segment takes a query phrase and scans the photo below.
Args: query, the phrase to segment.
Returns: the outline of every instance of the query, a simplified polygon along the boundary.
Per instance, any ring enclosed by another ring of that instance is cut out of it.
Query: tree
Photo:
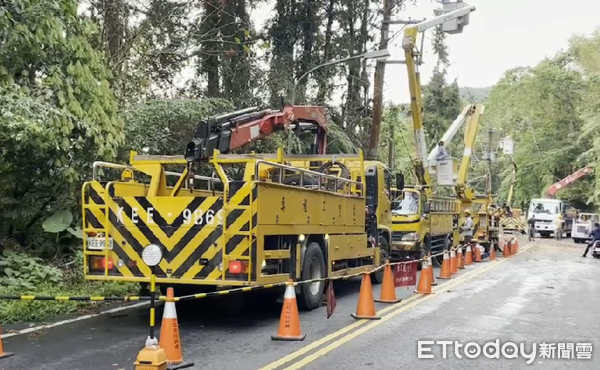
[[[0,27],[1,40],[0,57],[0,96],[3,108],[0,118],[0,144],[2,148],[0,179],[0,198],[2,202],[1,226],[7,234],[25,241],[27,231],[53,209],[74,203],[78,199],[76,185],[95,158],[115,158],[123,137],[121,132],[123,124],[117,113],[117,105],[108,83],[110,74],[103,62],[101,54],[92,47],[89,41],[98,34],[92,22],[78,18],[77,2],[69,0],[12,1],[1,8]]]

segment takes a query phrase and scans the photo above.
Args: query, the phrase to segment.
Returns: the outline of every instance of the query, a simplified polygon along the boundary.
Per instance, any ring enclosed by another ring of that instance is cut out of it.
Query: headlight
[[[414,232],[412,233],[408,233],[402,236],[402,241],[420,241],[420,237],[419,233]]]

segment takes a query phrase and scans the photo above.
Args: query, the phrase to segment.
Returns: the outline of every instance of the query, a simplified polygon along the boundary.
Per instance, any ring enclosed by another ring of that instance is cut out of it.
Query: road
[[[439,351],[434,347],[435,360],[417,360],[417,340],[483,341],[498,339],[502,341],[592,342],[595,346],[600,323],[589,314],[600,304],[600,287],[596,287],[592,278],[600,268],[598,260],[580,258],[582,247],[569,240],[558,242],[542,240],[510,259],[481,263],[464,270],[455,278],[449,281],[440,280],[435,295],[410,297],[413,291],[398,287],[397,294],[406,300],[394,306],[376,305],[383,319],[375,321],[357,321],[349,316],[356,308],[360,280],[335,283],[337,307],[333,316],[327,320],[324,308],[301,314],[301,325],[307,340],[300,342],[273,342],[269,337],[276,333],[281,307],[268,296],[243,294],[215,299],[178,303],[177,307],[184,358],[197,364],[195,368],[222,370],[343,369],[384,368],[429,368],[439,363],[449,369],[481,368],[482,360],[491,369],[519,368],[525,366],[525,359],[497,360],[483,358],[478,360],[439,359]],[[147,335],[148,309],[137,309],[110,316],[103,316],[63,325],[40,332],[10,337],[3,340],[5,351],[15,352],[15,356],[0,360],[0,370],[133,369],[132,364]],[[596,359],[588,360],[571,360],[568,366],[580,368],[599,368]],[[535,363],[543,362],[545,368],[565,368],[561,360],[536,358]],[[375,285],[373,290],[378,297],[380,285]]]

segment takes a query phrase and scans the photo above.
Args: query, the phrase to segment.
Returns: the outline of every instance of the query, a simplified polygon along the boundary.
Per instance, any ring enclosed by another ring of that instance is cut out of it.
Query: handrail
[[[319,172],[296,167],[289,166],[279,163],[261,160],[257,160],[255,166],[255,174],[259,175],[259,166],[262,164],[266,164],[272,167],[279,168],[280,170],[280,181],[284,180],[283,179],[283,171],[285,170],[297,172],[300,172],[300,186],[303,187],[305,174],[316,176],[318,180],[316,187],[320,189],[322,185],[322,178],[333,180],[335,189],[338,189],[338,182],[341,181],[343,185],[344,183],[352,185],[354,184],[358,190],[360,185],[360,191],[361,197],[363,193],[362,183],[357,181],[342,178],[335,176],[324,174]],[[351,190],[349,193],[352,194]]]
[[[129,165],[118,164],[109,162],[95,161],[93,164],[93,180],[96,181],[98,176],[98,167],[103,167],[119,169],[125,169],[136,170],[135,168]],[[207,176],[198,175],[194,175],[194,179],[208,181],[221,182],[220,178],[215,178]],[[170,171],[164,171],[165,174],[169,176],[174,176],[181,177],[182,175],[181,173]]]

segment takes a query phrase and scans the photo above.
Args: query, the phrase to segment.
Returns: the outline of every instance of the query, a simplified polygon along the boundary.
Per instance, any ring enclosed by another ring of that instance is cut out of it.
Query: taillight
[[[92,231],[93,232],[89,232],[87,233],[88,237],[94,237],[98,234],[97,233]]]
[[[106,270],[104,269],[112,270],[114,267],[114,263],[112,259],[113,258],[98,257],[94,256],[90,258],[90,269],[93,270]]]
[[[248,265],[247,262],[243,261],[238,261],[234,260],[229,262],[228,271],[232,274],[236,274],[245,273],[246,270]]]

